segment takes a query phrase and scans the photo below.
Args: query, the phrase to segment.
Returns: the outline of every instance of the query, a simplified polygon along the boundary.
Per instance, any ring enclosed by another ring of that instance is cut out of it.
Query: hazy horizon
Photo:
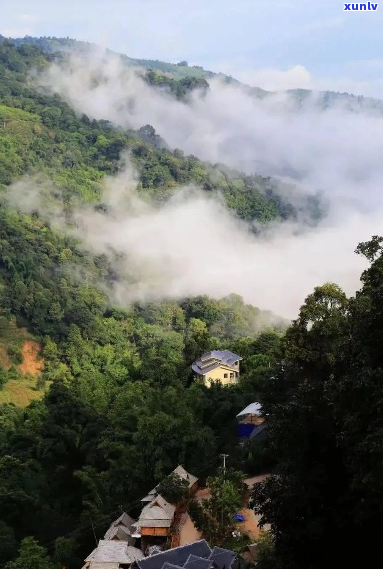
[[[32,6],[28,0],[3,0],[0,33],[7,37],[42,36],[68,37],[95,43],[132,57],[177,62],[183,59],[213,71],[227,73],[248,84],[270,90],[281,90],[291,88],[304,88],[318,90],[332,90],[381,98],[383,91],[383,61],[379,56],[383,48],[382,11],[354,13],[344,12],[342,3],[335,4],[330,0],[324,0],[314,7],[308,0],[282,0],[272,3],[261,0],[255,4],[242,0],[213,0],[208,3],[198,0],[191,5],[184,0],[112,0],[106,6],[101,0],[84,0],[53,4],[45,0],[35,0]]]

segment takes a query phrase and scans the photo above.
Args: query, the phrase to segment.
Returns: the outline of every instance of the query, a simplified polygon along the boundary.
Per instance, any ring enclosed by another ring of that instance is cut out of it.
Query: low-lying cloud
[[[297,224],[275,224],[268,227],[257,237],[250,231],[250,227],[228,212],[223,203],[216,199],[207,199],[203,192],[193,187],[183,188],[160,209],[154,208],[142,200],[136,192],[137,176],[130,164],[116,177],[106,179],[103,201],[108,214],[89,207],[78,208],[74,215],[75,229],[66,227],[63,215],[56,203],[49,206],[42,191],[24,182],[14,186],[10,195],[13,203],[21,204],[24,210],[31,211],[36,209],[61,231],[70,232],[81,238],[87,248],[98,254],[106,254],[115,263],[120,279],[113,289],[107,290],[112,301],[125,307],[135,301],[145,302],[167,299],[179,299],[204,293],[219,299],[233,292],[241,295],[247,302],[286,318],[294,318],[305,297],[315,286],[329,280],[337,282],[350,294],[358,287],[360,273],[366,263],[353,253],[357,238],[366,239],[370,236],[372,217],[357,213],[351,209],[341,220],[333,214],[316,228],[306,229],[303,234]]]
[[[106,119],[123,128],[137,128],[149,122],[170,145],[214,163],[221,162],[247,171],[284,176],[293,171],[306,186],[324,191],[332,205],[329,216],[317,227],[300,231],[292,224],[273,225],[256,237],[217,201],[209,200],[196,190],[184,189],[159,210],[143,204],[133,189],[135,177],[131,170],[108,182],[108,199],[128,199],[127,205],[110,206],[112,215],[83,210],[76,213],[80,234],[87,244],[97,251],[117,250],[127,255],[125,274],[130,277],[118,291],[119,301],[148,300],[204,294],[219,297],[234,292],[242,295],[246,301],[289,318],[295,317],[302,302],[315,286],[327,281],[337,282],[350,294],[358,288],[360,272],[366,264],[354,252],[357,243],[383,231],[383,203],[380,190],[383,168],[380,150],[383,146],[383,118],[375,114],[351,112],[338,104],[325,112],[318,110],[314,95],[297,111],[289,98],[279,94],[261,101],[240,88],[212,80],[210,92],[203,98],[197,92],[188,104],[174,100],[168,93],[153,90],[138,74],[125,68],[118,57],[93,52],[87,57],[73,56],[65,69],[53,65],[41,80],[44,86],[58,93],[78,111],[96,119]]]
[[[306,183],[334,195],[343,195],[363,198],[366,193],[379,197],[378,185],[383,173],[383,163],[379,151],[383,143],[383,116],[348,111],[339,102],[325,112],[319,112],[314,95],[306,101],[298,113],[290,97],[280,94],[262,99],[251,96],[248,91],[233,85],[224,84],[218,79],[210,81],[210,90],[204,98],[195,93],[189,105],[176,100],[165,92],[153,89],[133,69],[127,69],[119,57],[101,50],[73,56],[65,67],[54,65],[49,68],[41,80],[46,87],[58,93],[78,111],[97,119],[106,119],[119,126],[137,128],[150,123],[172,148],[181,148],[186,152],[214,163],[220,162],[247,171],[270,175],[282,175],[294,172]]]

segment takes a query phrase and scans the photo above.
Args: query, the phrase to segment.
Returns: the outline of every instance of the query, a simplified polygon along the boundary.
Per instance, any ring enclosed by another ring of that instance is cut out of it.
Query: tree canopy
[[[275,180],[256,175],[249,176],[184,155],[180,149],[171,149],[149,123],[136,131],[117,129],[106,121],[77,115],[60,97],[35,88],[30,70],[40,70],[63,56],[40,46],[0,41],[0,396],[9,386],[31,381],[21,370],[26,340],[41,347],[36,400],[22,409],[12,403],[0,404],[0,564],[11,569],[55,569],[59,566],[75,569],[92,548],[95,534],[99,539],[121,508],[136,516],[141,498],[179,464],[208,483],[212,498],[191,508],[196,523],[216,545],[225,543],[233,531],[233,515],[243,502],[242,476],[231,469],[234,465],[252,475],[266,464],[273,474],[255,488],[254,503],[264,522],[271,524],[272,532],[264,542],[264,561],[286,569],[313,569],[346,561],[349,550],[362,567],[365,554],[378,551],[380,539],[377,533],[383,513],[382,441],[383,239],[376,236],[356,249],[371,263],[362,276],[362,289],[351,299],[334,283],[321,284],[307,298],[295,320],[284,335],[283,325],[260,332],[257,321],[261,311],[234,294],[220,300],[201,296],[172,301],[114,307],[106,293],[119,277],[106,255],[94,255],[77,240],[54,229],[35,212],[21,213],[17,206],[18,185],[30,180],[46,189],[46,198],[61,205],[68,221],[77,203],[102,209],[101,192],[104,176],[118,173],[124,152],[129,151],[139,175],[138,192],[148,201],[159,206],[185,184],[196,183],[207,195],[222,194],[227,207],[242,219],[257,223],[296,218],[301,207],[309,206],[314,222],[321,204],[311,197],[292,205]],[[191,362],[205,351],[217,348],[231,349],[243,356],[240,384],[226,388],[215,384],[209,389],[192,381]],[[267,444],[259,454],[239,445],[236,429],[236,414],[254,400],[261,401],[269,435]],[[145,79],[186,105],[195,89],[207,90],[205,79],[170,78],[158,73],[158,66]],[[214,477],[220,452],[229,453],[229,467]]]
[[[383,512],[381,468],[383,457],[380,441],[383,431],[381,404],[383,392],[381,349],[383,270],[382,239],[374,237],[370,242],[360,244],[356,252],[365,255],[371,264],[362,276],[362,289],[350,299],[335,285],[327,284],[316,288],[302,307],[298,318],[288,330],[285,338],[283,361],[261,398],[268,417],[269,441],[278,463],[273,475],[256,488],[254,496],[256,510],[263,516],[263,521],[272,525],[276,555],[284,568],[318,568],[333,562],[362,564],[367,551],[371,554],[380,548],[376,531]]]

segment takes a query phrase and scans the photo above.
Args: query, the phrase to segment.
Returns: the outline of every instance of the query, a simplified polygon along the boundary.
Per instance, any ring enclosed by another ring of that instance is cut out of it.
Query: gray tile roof
[[[150,527],[170,527],[174,518],[175,508],[172,504],[169,504],[160,494],[152,500],[152,502],[146,505],[141,512],[139,519],[132,526],[133,528]]]
[[[182,465],[178,465],[173,471],[172,474],[176,474],[181,478],[187,481],[188,483],[188,488],[190,488],[198,481],[197,477],[187,472]]]
[[[192,367],[193,371],[199,375],[205,375],[211,371],[223,365],[235,370],[234,363],[243,359],[243,358],[238,355],[233,353],[228,350],[212,350],[212,351],[202,355],[199,359],[192,363]]]
[[[189,489],[196,482],[198,481],[198,478],[191,474],[186,471],[182,465],[178,465],[172,472],[172,474],[178,474],[182,478],[188,481],[189,485]],[[150,491],[147,496],[141,499],[141,502],[151,502],[158,495],[157,491],[158,485]]]
[[[106,540],[110,540],[116,537],[121,540],[128,541],[128,537],[132,535],[132,525],[135,521],[129,515],[124,512],[120,517],[113,521],[109,528],[105,534],[104,539]]]
[[[158,488],[156,486],[155,488],[151,490],[148,494],[148,495],[141,499],[141,502],[150,502],[156,497],[157,493],[156,489]]]
[[[112,540],[116,539],[121,541],[130,542],[131,545],[133,545],[134,540],[131,536],[131,531],[123,526],[119,526],[111,528],[110,528],[106,534],[105,533],[104,539],[108,540]]]
[[[123,541],[100,540],[98,546],[84,561],[111,563],[130,564],[137,560],[141,560],[144,556],[140,549],[127,545],[127,543]]]
[[[121,564],[112,562],[113,563],[105,562],[91,562],[89,566],[89,569],[120,569],[120,565]]]
[[[161,569],[166,562],[172,565],[183,566],[191,554],[207,559],[211,553],[211,549],[205,540],[200,540],[193,543],[171,549],[144,559],[137,560],[138,569]]]

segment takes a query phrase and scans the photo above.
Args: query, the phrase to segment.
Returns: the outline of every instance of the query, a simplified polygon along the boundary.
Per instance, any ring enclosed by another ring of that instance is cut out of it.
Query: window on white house
[[[228,378],[228,374],[226,374],[228,373],[224,374],[224,378]]]

